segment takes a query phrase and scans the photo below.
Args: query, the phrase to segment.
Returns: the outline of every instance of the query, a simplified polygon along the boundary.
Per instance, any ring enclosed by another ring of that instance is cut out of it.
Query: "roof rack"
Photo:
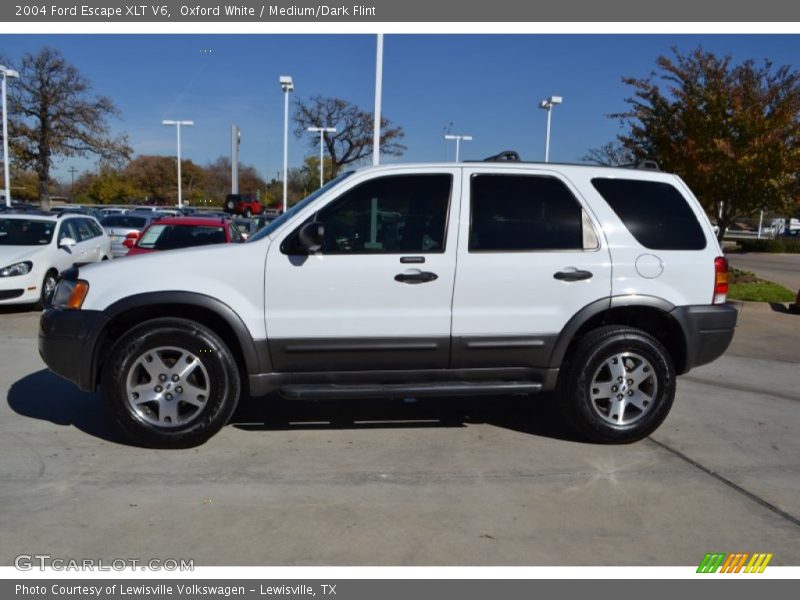
[[[515,151],[507,150],[508,151],[503,151],[495,155],[485,158],[483,162],[521,162],[520,154]]]
[[[618,165],[622,168],[629,168],[649,170],[660,171],[658,163],[654,160],[647,159],[640,161]]]

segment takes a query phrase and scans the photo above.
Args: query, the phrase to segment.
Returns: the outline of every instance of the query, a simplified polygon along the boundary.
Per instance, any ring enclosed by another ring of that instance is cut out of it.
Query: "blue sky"
[[[577,161],[591,148],[612,140],[618,131],[618,123],[605,115],[624,109],[629,90],[620,77],[649,74],[658,55],[668,53],[673,45],[685,52],[699,45],[714,52],[732,54],[735,60],[768,58],[778,65],[800,66],[800,36],[758,35],[387,35],[384,49],[383,114],[406,130],[404,161],[436,161],[445,159],[444,129],[453,121],[453,133],[472,134],[474,141],[462,144],[462,158],[481,158],[505,149],[516,149],[525,159],[540,160],[544,156],[545,112],[537,109],[538,100],[554,94],[564,96],[564,103],[553,111],[551,161]],[[121,118],[111,121],[114,131],[127,132],[136,154],[175,154],[175,131],[160,124],[163,118],[194,119],[196,126],[183,130],[183,155],[202,165],[230,152],[230,126],[235,123],[242,129],[241,160],[273,178],[282,166],[283,97],[277,79],[282,73],[294,76],[297,97],[307,98],[316,94],[341,97],[371,111],[374,103],[375,35],[129,35],[3,35],[0,39],[0,53],[15,63],[24,52],[35,52],[46,44],[58,48],[92,83],[96,92],[110,97],[121,110]],[[299,140],[290,136],[290,167],[301,163],[304,156],[315,152],[310,134]],[[94,160],[59,160],[53,174],[67,181],[67,168],[92,169]]]

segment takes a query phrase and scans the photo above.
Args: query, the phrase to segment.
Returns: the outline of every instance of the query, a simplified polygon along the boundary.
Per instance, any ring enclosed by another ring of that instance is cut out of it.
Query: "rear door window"
[[[693,211],[680,191],[672,185],[664,182],[624,179],[594,178],[592,184],[639,243],[646,248],[656,250],[699,250],[706,247],[706,237]]]
[[[587,236],[585,231],[587,224],[590,230],[592,225],[584,217],[582,207],[563,182],[556,178],[547,176],[479,174],[471,178],[471,223],[469,245],[469,252],[503,252],[565,250],[580,250],[597,246],[596,237]]]
[[[95,235],[90,226],[88,219],[82,218],[77,218],[72,220],[78,235],[78,242],[86,241],[92,239]]]

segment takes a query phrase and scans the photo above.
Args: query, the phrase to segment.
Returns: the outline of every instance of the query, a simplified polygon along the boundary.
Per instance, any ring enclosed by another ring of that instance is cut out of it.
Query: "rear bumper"
[[[738,315],[737,310],[730,304],[722,305],[703,305],[679,307],[671,311],[671,315],[681,324],[686,340],[686,363],[684,373],[692,368],[712,362],[723,354],[727,349],[733,337]]]
[[[62,377],[74,383],[83,391],[95,391],[94,355],[102,330],[109,319],[107,315],[101,311],[83,310],[67,310],[48,308],[42,314],[40,319],[39,348],[40,355],[50,370]]]

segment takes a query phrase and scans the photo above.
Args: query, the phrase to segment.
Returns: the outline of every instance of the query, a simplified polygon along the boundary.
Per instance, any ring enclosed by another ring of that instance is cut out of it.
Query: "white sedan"
[[[59,273],[75,264],[79,265],[104,260],[112,257],[110,239],[96,219],[87,215],[66,213],[61,215],[31,211],[0,213],[0,305],[19,304],[37,304],[42,307],[48,294],[53,290]]]

